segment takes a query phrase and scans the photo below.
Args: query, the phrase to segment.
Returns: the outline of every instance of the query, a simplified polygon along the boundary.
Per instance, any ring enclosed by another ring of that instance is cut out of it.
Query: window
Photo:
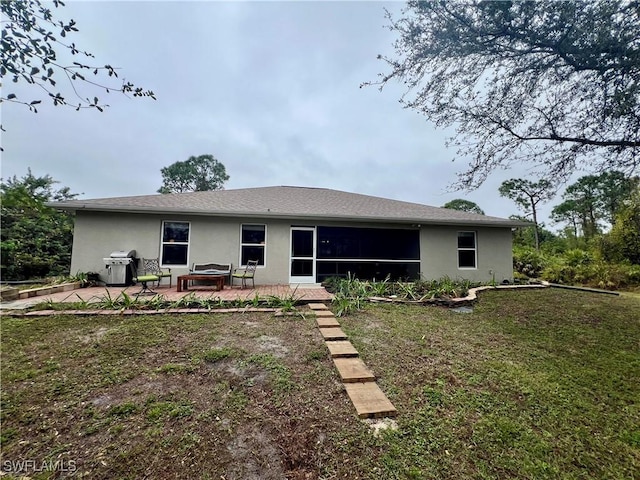
[[[458,232],[458,267],[462,269],[476,269],[476,232]]]
[[[258,260],[258,266],[265,266],[266,231],[266,225],[259,225],[243,224],[241,228],[241,265],[243,266],[247,264],[248,260]]]
[[[162,265],[173,266],[188,266],[188,257],[190,226],[189,222],[182,222],[164,221],[162,225],[162,257],[161,259]]]

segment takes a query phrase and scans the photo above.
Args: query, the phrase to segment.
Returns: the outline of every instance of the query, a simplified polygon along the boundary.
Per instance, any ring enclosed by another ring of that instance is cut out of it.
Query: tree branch
[[[494,123],[514,137],[522,141],[545,141],[570,142],[585,145],[604,147],[640,148],[640,140],[626,140],[622,139],[616,140],[596,140],[584,137],[575,137],[559,135],[554,132],[552,127],[552,133],[545,135],[525,135],[519,134],[502,122],[500,121],[494,121]]]

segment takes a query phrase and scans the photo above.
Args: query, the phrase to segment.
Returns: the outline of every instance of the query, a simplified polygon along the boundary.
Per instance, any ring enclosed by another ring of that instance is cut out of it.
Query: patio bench
[[[231,283],[232,263],[218,263],[210,262],[208,263],[193,263],[191,268],[189,272],[190,275],[224,275],[227,279],[227,284]]]

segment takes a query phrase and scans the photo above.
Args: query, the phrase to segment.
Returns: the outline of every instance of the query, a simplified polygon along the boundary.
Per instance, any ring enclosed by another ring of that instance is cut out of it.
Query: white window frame
[[[262,268],[266,267],[267,261],[267,248],[268,228],[266,224],[258,223],[242,223],[240,226],[240,243],[239,260],[238,264],[242,267],[247,266],[242,263],[243,251],[243,247],[254,247],[259,246],[263,247],[263,258],[264,264],[258,264],[257,268]],[[244,243],[242,239],[243,239],[243,228],[246,226],[259,226],[264,227],[264,242],[259,244],[253,243]]]
[[[458,231],[456,237],[457,250],[456,248],[458,270],[478,270],[478,257],[477,252],[478,240],[478,236],[477,231]],[[460,265],[460,251],[474,251],[474,267]],[[469,233],[473,234],[474,242],[474,248],[466,247],[460,247],[458,244],[459,239],[461,234],[465,234]]]
[[[190,249],[190,243],[192,235],[191,222],[187,221],[177,220],[163,220],[161,225],[160,238],[160,263],[161,267],[171,268],[176,267],[189,267]],[[182,265],[174,264],[164,264],[164,244],[181,245],[186,245],[187,251],[186,260],[186,264]],[[165,223],[182,223],[188,225],[188,238],[187,242],[164,242]]]

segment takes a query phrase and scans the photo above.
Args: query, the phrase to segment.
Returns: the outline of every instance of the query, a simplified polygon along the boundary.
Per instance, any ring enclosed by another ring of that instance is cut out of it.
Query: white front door
[[[315,227],[291,227],[290,246],[290,273],[289,282],[300,284],[316,283],[315,270],[315,263],[316,242]]]

